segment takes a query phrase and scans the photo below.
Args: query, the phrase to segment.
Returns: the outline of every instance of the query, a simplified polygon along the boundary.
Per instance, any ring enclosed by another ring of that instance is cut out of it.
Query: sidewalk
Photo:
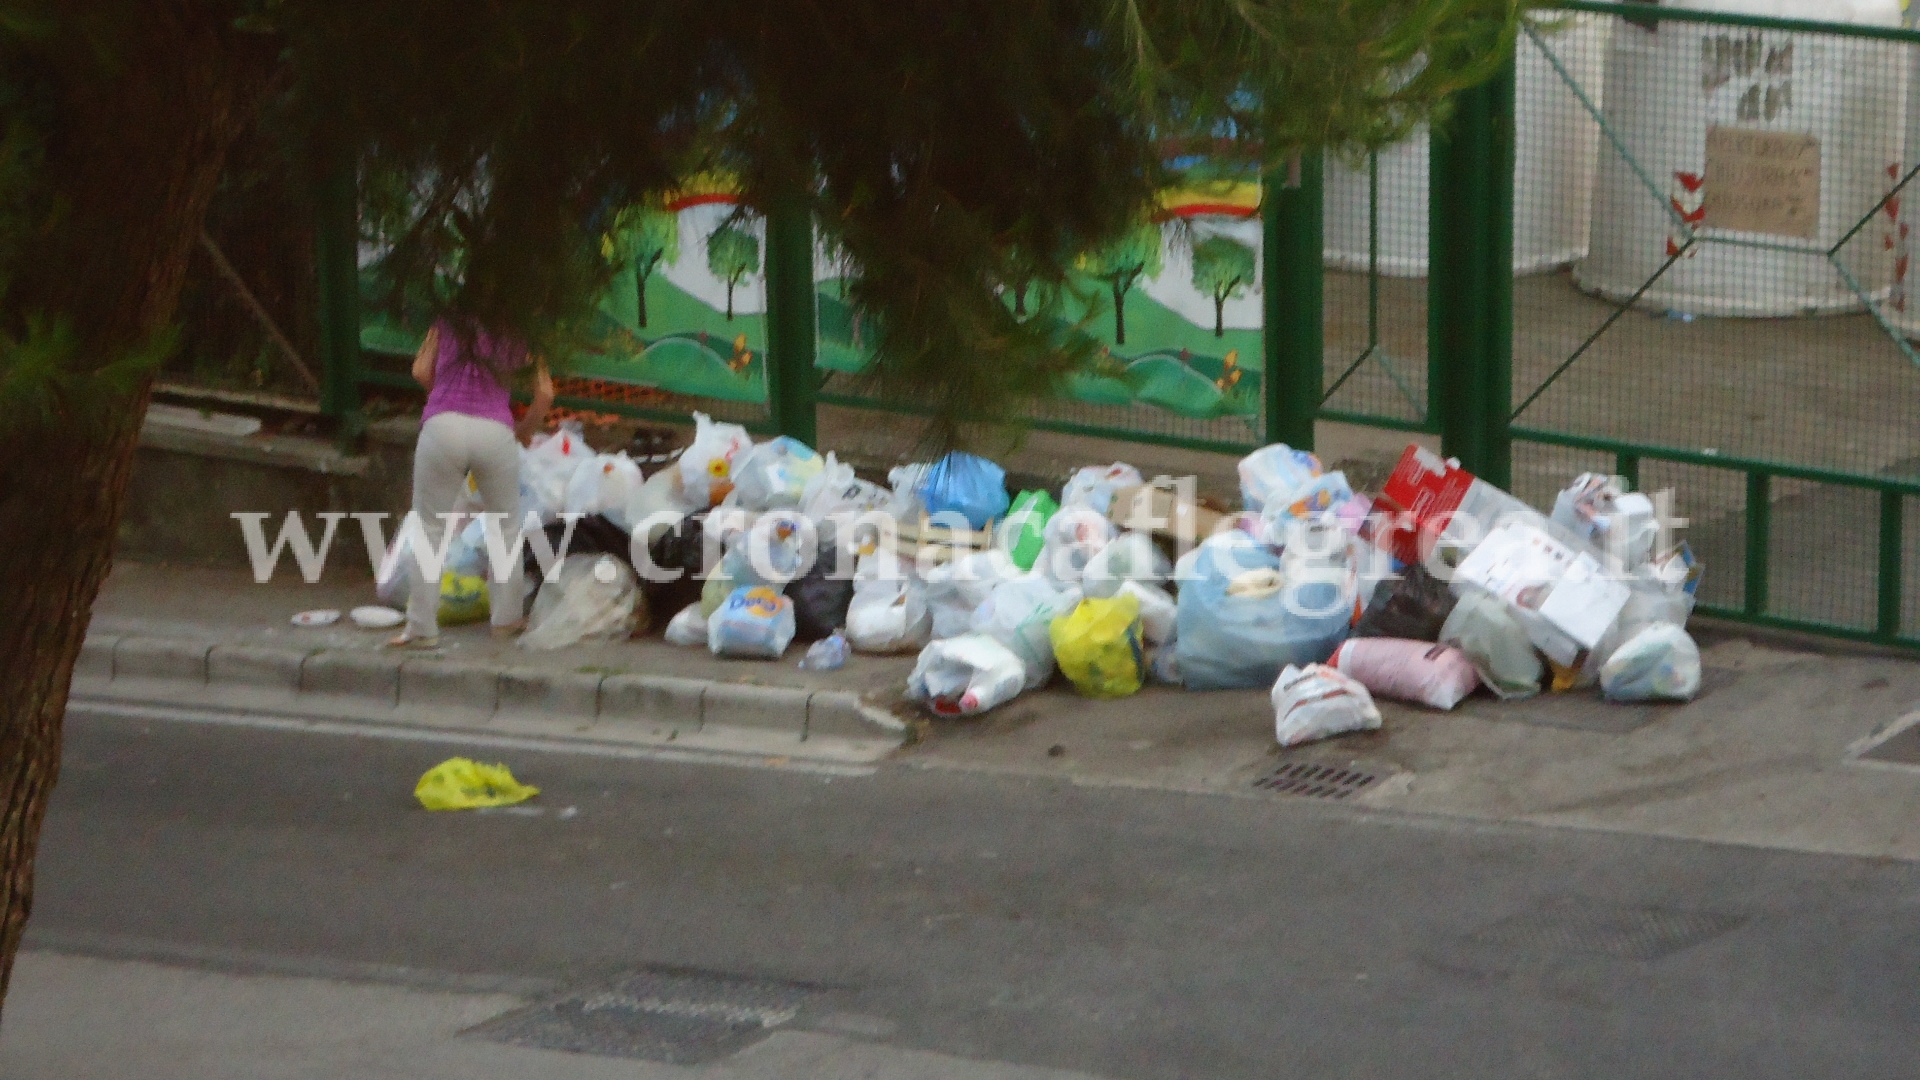
[[[489,639],[483,626],[446,631],[444,656],[395,656],[375,648],[385,634],[345,627],[304,631],[286,623],[297,609],[369,602],[368,581],[255,584],[243,573],[122,563],[96,605],[91,641],[120,640],[118,678],[102,684],[96,647],[75,694],[167,701],[179,683],[140,682],[141,641],[182,640],[221,646],[198,653],[212,676],[191,700],[226,707],[565,738],[637,742],[736,753],[991,771],[1242,797],[1273,797],[1258,782],[1280,767],[1321,764],[1372,778],[1339,802],[1348,807],[1549,826],[1592,828],[1828,853],[1920,860],[1920,770],[1855,759],[1861,745],[1920,706],[1920,663],[1902,657],[1804,651],[1702,629],[1705,691],[1684,706],[1614,706],[1590,692],[1508,703],[1478,695],[1448,715],[1381,701],[1385,729],[1281,752],[1273,743],[1271,709],[1265,692],[1191,693],[1157,686],[1118,701],[1089,702],[1057,684],[978,718],[931,722],[901,698],[913,657],[856,657],[837,673],[803,673],[792,662],[727,661],[654,638],[537,654]],[[250,649],[293,655],[303,692],[221,684]],[[385,698],[369,711],[366,697],[336,693],[369,681]]]

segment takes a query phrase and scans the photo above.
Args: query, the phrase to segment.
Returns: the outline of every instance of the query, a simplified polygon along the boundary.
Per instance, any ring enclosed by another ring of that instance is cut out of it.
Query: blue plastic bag
[[[1175,649],[1177,668],[1188,690],[1271,688],[1283,668],[1325,662],[1346,637],[1353,612],[1352,599],[1338,583],[1325,580],[1283,581],[1279,556],[1263,547],[1208,545],[1197,552],[1196,577],[1180,584],[1177,606]]]
[[[930,516],[946,512],[961,514],[972,528],[981,529],[1006,513],[1010,505],[1010,498],[1005,487],[1005,471],[995,463],[971,454],[957,451],[948,454],[929,469],[917,493]]]

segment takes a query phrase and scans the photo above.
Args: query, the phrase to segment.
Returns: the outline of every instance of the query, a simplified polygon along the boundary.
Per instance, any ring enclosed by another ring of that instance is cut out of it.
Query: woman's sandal
[[[514,638],[524,633],[528,625],[527,620],[523,619],[514,623],[500,626],[493,626],[491,630],[492,636],[496,639],[504,640]]]
[[[437,637],[431,638],[417,638],[403,631],[383,644],[383,648],[390,649],[423,651],[437,649],[439,645]]]

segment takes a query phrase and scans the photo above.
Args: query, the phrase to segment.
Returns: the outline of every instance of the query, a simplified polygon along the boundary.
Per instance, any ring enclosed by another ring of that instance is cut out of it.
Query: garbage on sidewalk
[[[1700,691],[1700,652],[1685,630],[1703,571],[1689,547],[1666,534],[1666,502],[1599,473],[1573,477],[1546,514],[1417,444],[1407,447],[1377,493],[1361,491],[1310,452],[1274,443],[1239,461],[1240,504],[1202,502],[1191,479],[1148,478],[1124,461],[1073,468],[1059,486],[1030,480],[1014,495],[1001,465],[964,451],[891,469],[883,486],[827,453],[786,436],[755,443],[744,428],[696,413],[691,443],[679,454],[596,453],[572,422],[522,452],[522,504],[542,519],[549,548],[567,538],[572,548],[551,581],[529,572],[536,586],[524,648],[553,648],[630,633],[661,611],[666,641],[742,660],[782,658],[796,641],[807,646],[800,668],[831,672],[863,654],[917,654],[908,692],[939,716],[975,715],[1055,681],[1094,699],[1136,694],[1148,683],[1194,691],[1267,689],[1276,713],[1276,737],[1286,744],[1380,726],[1379,698],[1450,711],[1483,686],[1503,700],[1584,690],[1618,702],[1687,701]],[[488,554],[477,519],[458,519],[442,584],[442,624],[487,618]],[[468,491],[456,512],[477,513],[477,491]]]
[[[539,794],[540,788],[519,783],[505,764],[483,764],[464,757],[454,757],[434,766],[421,776],[414,791],[417,801],[428,811],[472,809],[516,805]]]
[[[1304,667],[1286,666],[1273,685],[1271,696],[1275,712],[1276,740],[1284,747],[1353,732],[1376,729],[1382,726],[1383,720],[1366,687],[1356,680],[1331,667],[1316,663]]]
[[[556,578],[542,584],[535,596],[526,631],[518,640],[521,647],[532,650],[555,650],[590,639],[608,639],[629,637],[637,624],[645,621],[645,613],[637,609],[641,599],[630,567],[609,555],[569,555],[561,564]]]
[[[908,681],[908,697],[923,702],[938,715],[952,716],[969,715],[986,711],[1014,698],[1024,685],[1025,673],[1021,660],[1003,644],[984,634],[971,633],[931,643],[920,654]]]
[[[1055,618],[1049,628],[1055,660],[1063,674],[1081,694],[1091,697],[1123,697],[1138,691],[1144,682],[1145,670],[1140,632],[1140,608],[1138,600],[1131,594],[1107,599],[1085,598],[1069,612]]]

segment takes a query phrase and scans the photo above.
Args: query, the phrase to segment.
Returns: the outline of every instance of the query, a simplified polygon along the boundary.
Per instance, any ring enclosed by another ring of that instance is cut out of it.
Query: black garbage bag
[[[807,573],[788,583],[784,594],[793,602],[796,625],[795,641],[808,643],[828,637],[836,630],[844,626],[853,591],[852,577],[835,577],[836,558],[829,534],[821,537],[818,557]]]
[[[653,581],[642,575],[639,583],[652,611],[658,613],[661,625],[689,604],[699,601],[703,581],[699,576],[703,571],[705,513],[683,517],[673,529],[662,529],[653,535],[648,551],[652,562],[661,572],[682,571],[674,581]]]
[[[559,548],[566,531],[565,523],[557,521],[543,527],[548,546],[558,558],[579,554],[604,554],[614,556],[631,567],[630,537],[626,531],[603,515],[583,516],[577,520],[564,552]],[[522,559],[528,583],[537,583],[542,580],[542,572],[533,545],[529,542]]]
[[[1414,563],[1406,568],[1399,579],[1382,582],[1354,630],[1353,636],[1393,638],[1423,641],[1437,641],[1442,628],[1456,601],[1448,586],[1431,575],[1422,563]]]

